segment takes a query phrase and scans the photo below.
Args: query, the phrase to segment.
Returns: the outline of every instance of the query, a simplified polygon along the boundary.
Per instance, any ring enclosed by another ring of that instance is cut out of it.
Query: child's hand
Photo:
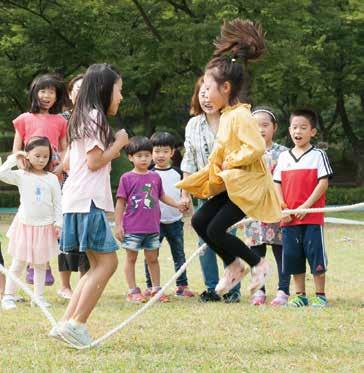
[[[177,202],[178,210],[182,213],[186,212],[187,210],[188,212],[188,204],[186,204],[186,202],[181,199],[181,200]]]
[[[227,162],[223,161],[222,166],[221,164],[221,169],[224,170],[228,169],[227,168]]]
[[[19,169],[21,169],[25,170],[29,169],[30,165],[27,154],[25,151],[17,151],[15,154],[17,161],[17,165]]]
[[[281,220],[282,223],[286,224],[291,222],[292,220],[292,219],[291,215],[286,215],[288,216],[284,216]]]
[[[125,234],[124,235],[124,230],[122,226],[118,225],[116,225],[115,232],[115,237],[121,242],[122,242]]]
[[[297,219],[301,220],[308,214],[306,213],[296,213],[295,216]],[[304,204],[300,205],[297,209],[306,209],[310,207]]]
[[[119,147],[120,149],[127,145],[129,141],[127,132],[123,129],[117,131],[115,135],[115,142]]]
[[[60,239],[61,232],[61,228],[57,226],[54,226],[54,231],[57,239]]]
[[[182,196],[181,201],[182,202],[184,203],[185,207],[185,212],[186,212],[191,208],[192,202],[191,197],[189,196]]]
[[[54,168],[52,172],[57,175],[60,175],[63,171],[63,164],[61,163],[56,166]]]

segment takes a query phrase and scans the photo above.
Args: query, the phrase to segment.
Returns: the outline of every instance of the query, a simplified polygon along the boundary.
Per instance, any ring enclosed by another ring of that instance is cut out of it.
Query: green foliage
[[[11,190],[9,191],[0,191],[0,207],[3,208],[13,208],[18,207],[20,203],[19,194],[18,190]]]
[[[364,202],[364,188],[346,188],[330,187],[326,194],[326,205],[348,205],[353,204],[360,203]]]

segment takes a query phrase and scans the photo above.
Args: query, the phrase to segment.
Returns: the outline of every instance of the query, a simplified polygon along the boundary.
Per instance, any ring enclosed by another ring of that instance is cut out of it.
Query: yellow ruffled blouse
[[[196,197],[205,199],[218,194],[226,190],[230,199],[234,203],[248,216],[257,220],[268,223],[278,222],[281,218],[280,204],[274,190],[272,177],[262,157],[265,151],[265,142],[260,133],[256,120],[250,112],[250,105],[240,103],[234,106],[228,106],[222,111],[215,146],[209,158],[209,164],[205,167],[175,185],[179,188],[184,189]],[[223,161],[225,166],[222,171]]]

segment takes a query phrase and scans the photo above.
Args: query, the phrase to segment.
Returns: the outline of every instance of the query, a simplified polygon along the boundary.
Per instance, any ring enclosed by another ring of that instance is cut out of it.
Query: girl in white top
[[[57,239],[62,225],[61,204],[61,190],[57,176],[48,171],[51,166],[52,150],[51,145],[47,137],[31,137],[25,147],[25,151],[19,151],[9,156],[7,160],[0,168],[0,180],[9,184],[17,185],[20,193],[20,204],[19,209],[7,233],[9,240],[8,250],[13,259],[9,272],[19,278],[27,263],[31,263],[34,267],[34,294],[43,305],[47,307],[51,305],[44,299],[46,264],[52,257],[57,256],[59,252]],[[16,309],[15,299],[16,284],[8,277],[6,281],[4,296],[1,303],[4,310]],[[17,160],[25,164],[26,169],[12,170],[17,164]]]
[[[115,115],[122,99],[121,91],[122,87],[122,81],[120,75],[110,64],[96,64],[89,67],[84,77],[69,123],[68,132],[69,148],[65,157],[65,166],[69,175],[63,187],[62,205],[63,219],[63,227],[60,245],[61,251],[65,253],[74,252],[85,252],[89,260],[90,269],[79,281],[65,313],[57,326],[52,329],[50,336],[57,338],[61,338],[73,346],[85,346],[91,344],[92,340],[86,328],[87,319],[96,305],[107,283],[117,267],[118,262],[116,252],[118,246],[111,232],[105,213],[114,211],[110,182],[110,164],[111,160],[118,157],[121,149],[128,143],[128,137],[125,130],[119,130],[114,137],[107,120],[107,115]]]

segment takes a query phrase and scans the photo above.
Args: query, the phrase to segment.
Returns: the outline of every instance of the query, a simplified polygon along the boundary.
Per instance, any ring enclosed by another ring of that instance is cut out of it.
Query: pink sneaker
[[[215,288],[216,294],[223,295],[227,293],[243,279],[245,275],[249,272],[248,268],[244,266],[242,259],[236,258],[233,262],[226,267],[223,276],[219,281]]]
[[[149,287],[147,288],[143,291],[143,296],[147,298],[150,298],[152,295],[152,288]]]
[[[278,290],[276,297],[272,300],[270,304],[273,306],[282,306],[286,305],[288,301],[289,295],[287,295],[284,291],[280,290]]]
[[[253,267],[251,271],[252,273],[252,277],[251,282],[248,288],[250,291],[253,296],[256,292],[256,291],[263,287],[267,278],[271,275],[272,270],[270,265],[268,261],[264,259],[261,259],[261,260],[257,266]]]
[[[164,303],[170,302],[169,301],[169,297],[167,295],[163,294],[159,297],[159,302]],[[160,290],[161,288],[159,287],[155,287],[157,288],[153,288],[153,290],[151,296],[155,296]]]
[[[262,290],[258,290],[252,297],[251,300],[251,304],[254,305],[258,305],[256,306],[262,305],[264,304],[266,300],[266,296],[264,292]]]
[[[185,286],[177,286],[175,293],[176,296],[190,297],[194,297],[196,295],[190,290],[189,289],[187,285],[183,285]]]
[[[127,295],[127,301],[131,303],[137,304],[144,303],[146,302],[146,298],[144,296],[141,292],[140,288],[137,287],[137,288],[130,290],[129,291]]]

